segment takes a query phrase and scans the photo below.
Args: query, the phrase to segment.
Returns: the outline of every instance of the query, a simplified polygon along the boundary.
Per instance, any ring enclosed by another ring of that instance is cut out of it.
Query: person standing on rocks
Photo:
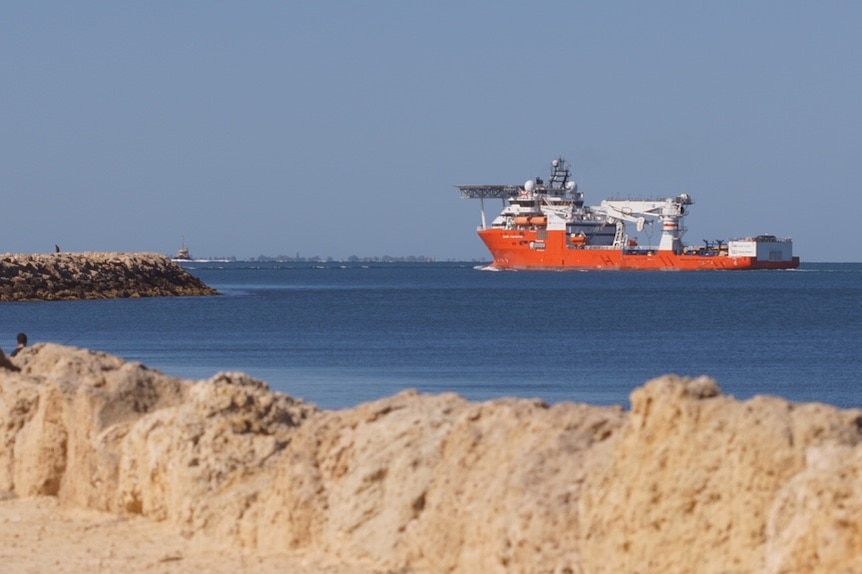
[[[26,347],[28,342],[27,336],[24,332],[19,332],[16,339],[17,341],[17,345],[15,349],[11,353],[11,357],[15,357],[22,349]]]

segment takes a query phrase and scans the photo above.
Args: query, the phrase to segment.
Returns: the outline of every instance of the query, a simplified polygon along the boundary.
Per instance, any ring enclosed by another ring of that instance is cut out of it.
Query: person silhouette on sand
[[[19,332],[16,339],[17,341],[17,345],[15,349],[11,352],[11,356],[14,357],[24,348],[26,347],[28,342],[27,336],[24,332]]]

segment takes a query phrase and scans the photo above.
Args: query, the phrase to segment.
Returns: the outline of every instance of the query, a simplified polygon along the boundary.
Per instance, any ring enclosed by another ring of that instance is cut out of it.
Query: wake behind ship
[[[583,193],[579,192],[563,157],[551,162],[551,174],[547,183],[540,178],[529,180],[523,185],[457,185],[463,198],[480,199],[482,206],[482,224],[477,232],[494,257],[492,268],[520,270],[713,270],[792,269],[799,267],[800,259],[792,255],[792,240],[769,235],[760,235],[730,240],[705,241],[701,246],[685,246],[681,240],[686,230],[682,222],[694,200],[687,194],[662,199],[604,200],[597,206],[585,206]],[[640,233],[660,224],[661,234],[658,246],[641,246],[636,238],[629,235],[629,224]],[[505,203],[502,212],[487,227],[483,201],[490,198],[499,198]]]

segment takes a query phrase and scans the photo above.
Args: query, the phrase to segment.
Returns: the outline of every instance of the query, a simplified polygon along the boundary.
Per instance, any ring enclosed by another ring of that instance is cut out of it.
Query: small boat
[[[182,247],[178,250],[176,255],[171,258],[171,262],[184,263],[182,262],[207,263],[228,263],[236,260],[232,257],[222,258],[196,258],[191,256],[190,251],[183,242]]]
[[[193,259],[190,254],[189,249],[185,246],[184,240],[181,247],[177,253],[171,260],[177,262],[186,261],[192,261]]]

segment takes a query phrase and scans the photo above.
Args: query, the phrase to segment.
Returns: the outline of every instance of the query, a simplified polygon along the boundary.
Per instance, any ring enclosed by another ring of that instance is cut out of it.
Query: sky
[[[475,231],[480,222],[478,201],[461,199],[454,185],[472,183],[517,184],[548,173],[551,159],[566,157],[588,204],[608,198],[669,197],[688,192],[695,200],[686,219],[685,243],[766,233],[794,239],[794,252],[805,261],[861,261],[860,236],[862,143],[862,3],[849,1],[589,2],[574,0],[522,2],[314,1],[11,1],[0,7],[0,184],[3,188],[0,253],[45,253],[59,245],[65,251],[147,251],[172,254],[184,243],[197,257],[318,256],[335,258],[420,255],[440,259],[490,259]],[[485,202],[489,218],[499,212],[499,202]]]

